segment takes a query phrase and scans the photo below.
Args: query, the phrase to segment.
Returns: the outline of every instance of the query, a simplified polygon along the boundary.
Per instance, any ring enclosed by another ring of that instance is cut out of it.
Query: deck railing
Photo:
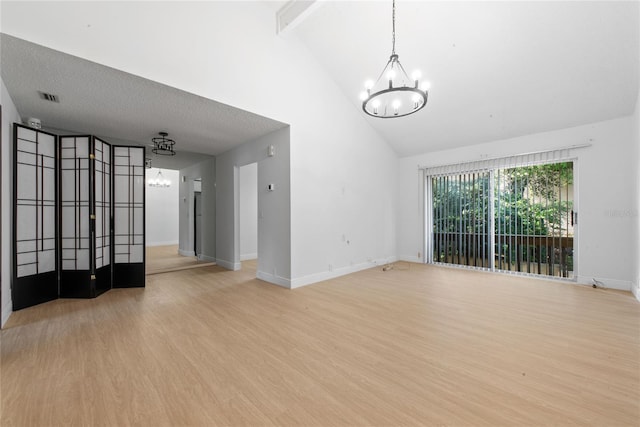
[[[573,237],[529,235],[502,235],[494,235],[495,254],[494,267],[497,270],[518,272],[568,278],[573,277]],[[435,232],[433,236],[433,261],[442,263],[455,264],[490,269],[491,265],[490,261],[491,253],[488,246],[490,236],[480,233],[441,233]]]

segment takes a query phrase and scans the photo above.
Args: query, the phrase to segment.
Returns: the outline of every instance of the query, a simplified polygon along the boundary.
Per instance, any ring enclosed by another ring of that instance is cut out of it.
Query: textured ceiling
[[[149,80],[16,38],[2,33],[0,37],[1,48],[2,78],[18,110],[24,117],[38,117],[44,127],[100,135],[108,141],[134,143],[147,145],[159,131],[167,131],[176,142],[177,155],[173,157],[154,156],[154,166],[178,169],[203,160],[202,156],[193,153],[217,155],[242,143],[259,137],[286,126],[282,123]],[[55,94],[61,99],[59,103],[43,101],[37,91]]]
[[[394,148],[399,155],[408,155],[502,139],[596,122],[631,114],[638,96],[639,56],[640,51],[638,2],[537,1],[475,2],[400,1],[396,2],[396,51],[408,73],[417,67],[431,84],[428,106],[418,113],[404,118],[388,120],[367,117],[368,121]],[[360,109],[359,93],[366,79],[376,79],[388,59],[391,49],[391,2],[387,1],[325,2],[292,30],[307,46],[355,106]]]

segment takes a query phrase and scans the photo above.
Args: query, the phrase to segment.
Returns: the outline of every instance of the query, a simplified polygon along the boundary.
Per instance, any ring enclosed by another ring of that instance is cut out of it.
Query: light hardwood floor
[[[255,263],[244,263],[244,270],[233,273],[214,266],[147,277],[147,289],[117,289],[92,300],[59,300],[14,313],[1,334],[1,426],[88,425],[249,425],[394,426],[403,425],[551,425],[638,426],[640,419],[640,305],[631,294],[530,279],[412,264],[408,270],[369,270],[292,291],[255,280]]]
[[[178,245],[165,245],[161,246],[146,247],[146,262],[145,264],[146,274],[149,275],[200,267],[205,266],[213,265],[213,263],[199,260],[194,256],[183,256],[178,253]]]

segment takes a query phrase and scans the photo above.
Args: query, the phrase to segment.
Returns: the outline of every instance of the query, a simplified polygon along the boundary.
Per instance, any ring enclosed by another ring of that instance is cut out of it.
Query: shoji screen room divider
[[[60,136],[14,124],[15,158],[14,193],[15,197],[14,226],[15,257],[12,289],[13,307],[16,310],[61,297],[93,298],[114,287],[144,287],[144,147],[113,146],[94,136]]]

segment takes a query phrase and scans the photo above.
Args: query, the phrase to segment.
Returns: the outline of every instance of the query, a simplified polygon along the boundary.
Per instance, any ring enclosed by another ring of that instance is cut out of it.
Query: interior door
[[[201,230],[202,208],[201,196],[201,192],[194,192],[194,251],[196,256],[201,253],[201,240],[200,236]]]
[[[114,198],[113,209],[113,287],[145,287],[145,281],[145,155],[144,147],[112,146],[113,181],[111,186]]]
[[[57,136],[14,123],[14,193],[15,197],[13,237],[14,245],[14,264],[12,290],[13,309],[17,310],[58,298],[59,293],[57,272],[58,256],[57,234],[58,226],[58,214],[56,206],[58,184],[56,171],[57,165]]]

